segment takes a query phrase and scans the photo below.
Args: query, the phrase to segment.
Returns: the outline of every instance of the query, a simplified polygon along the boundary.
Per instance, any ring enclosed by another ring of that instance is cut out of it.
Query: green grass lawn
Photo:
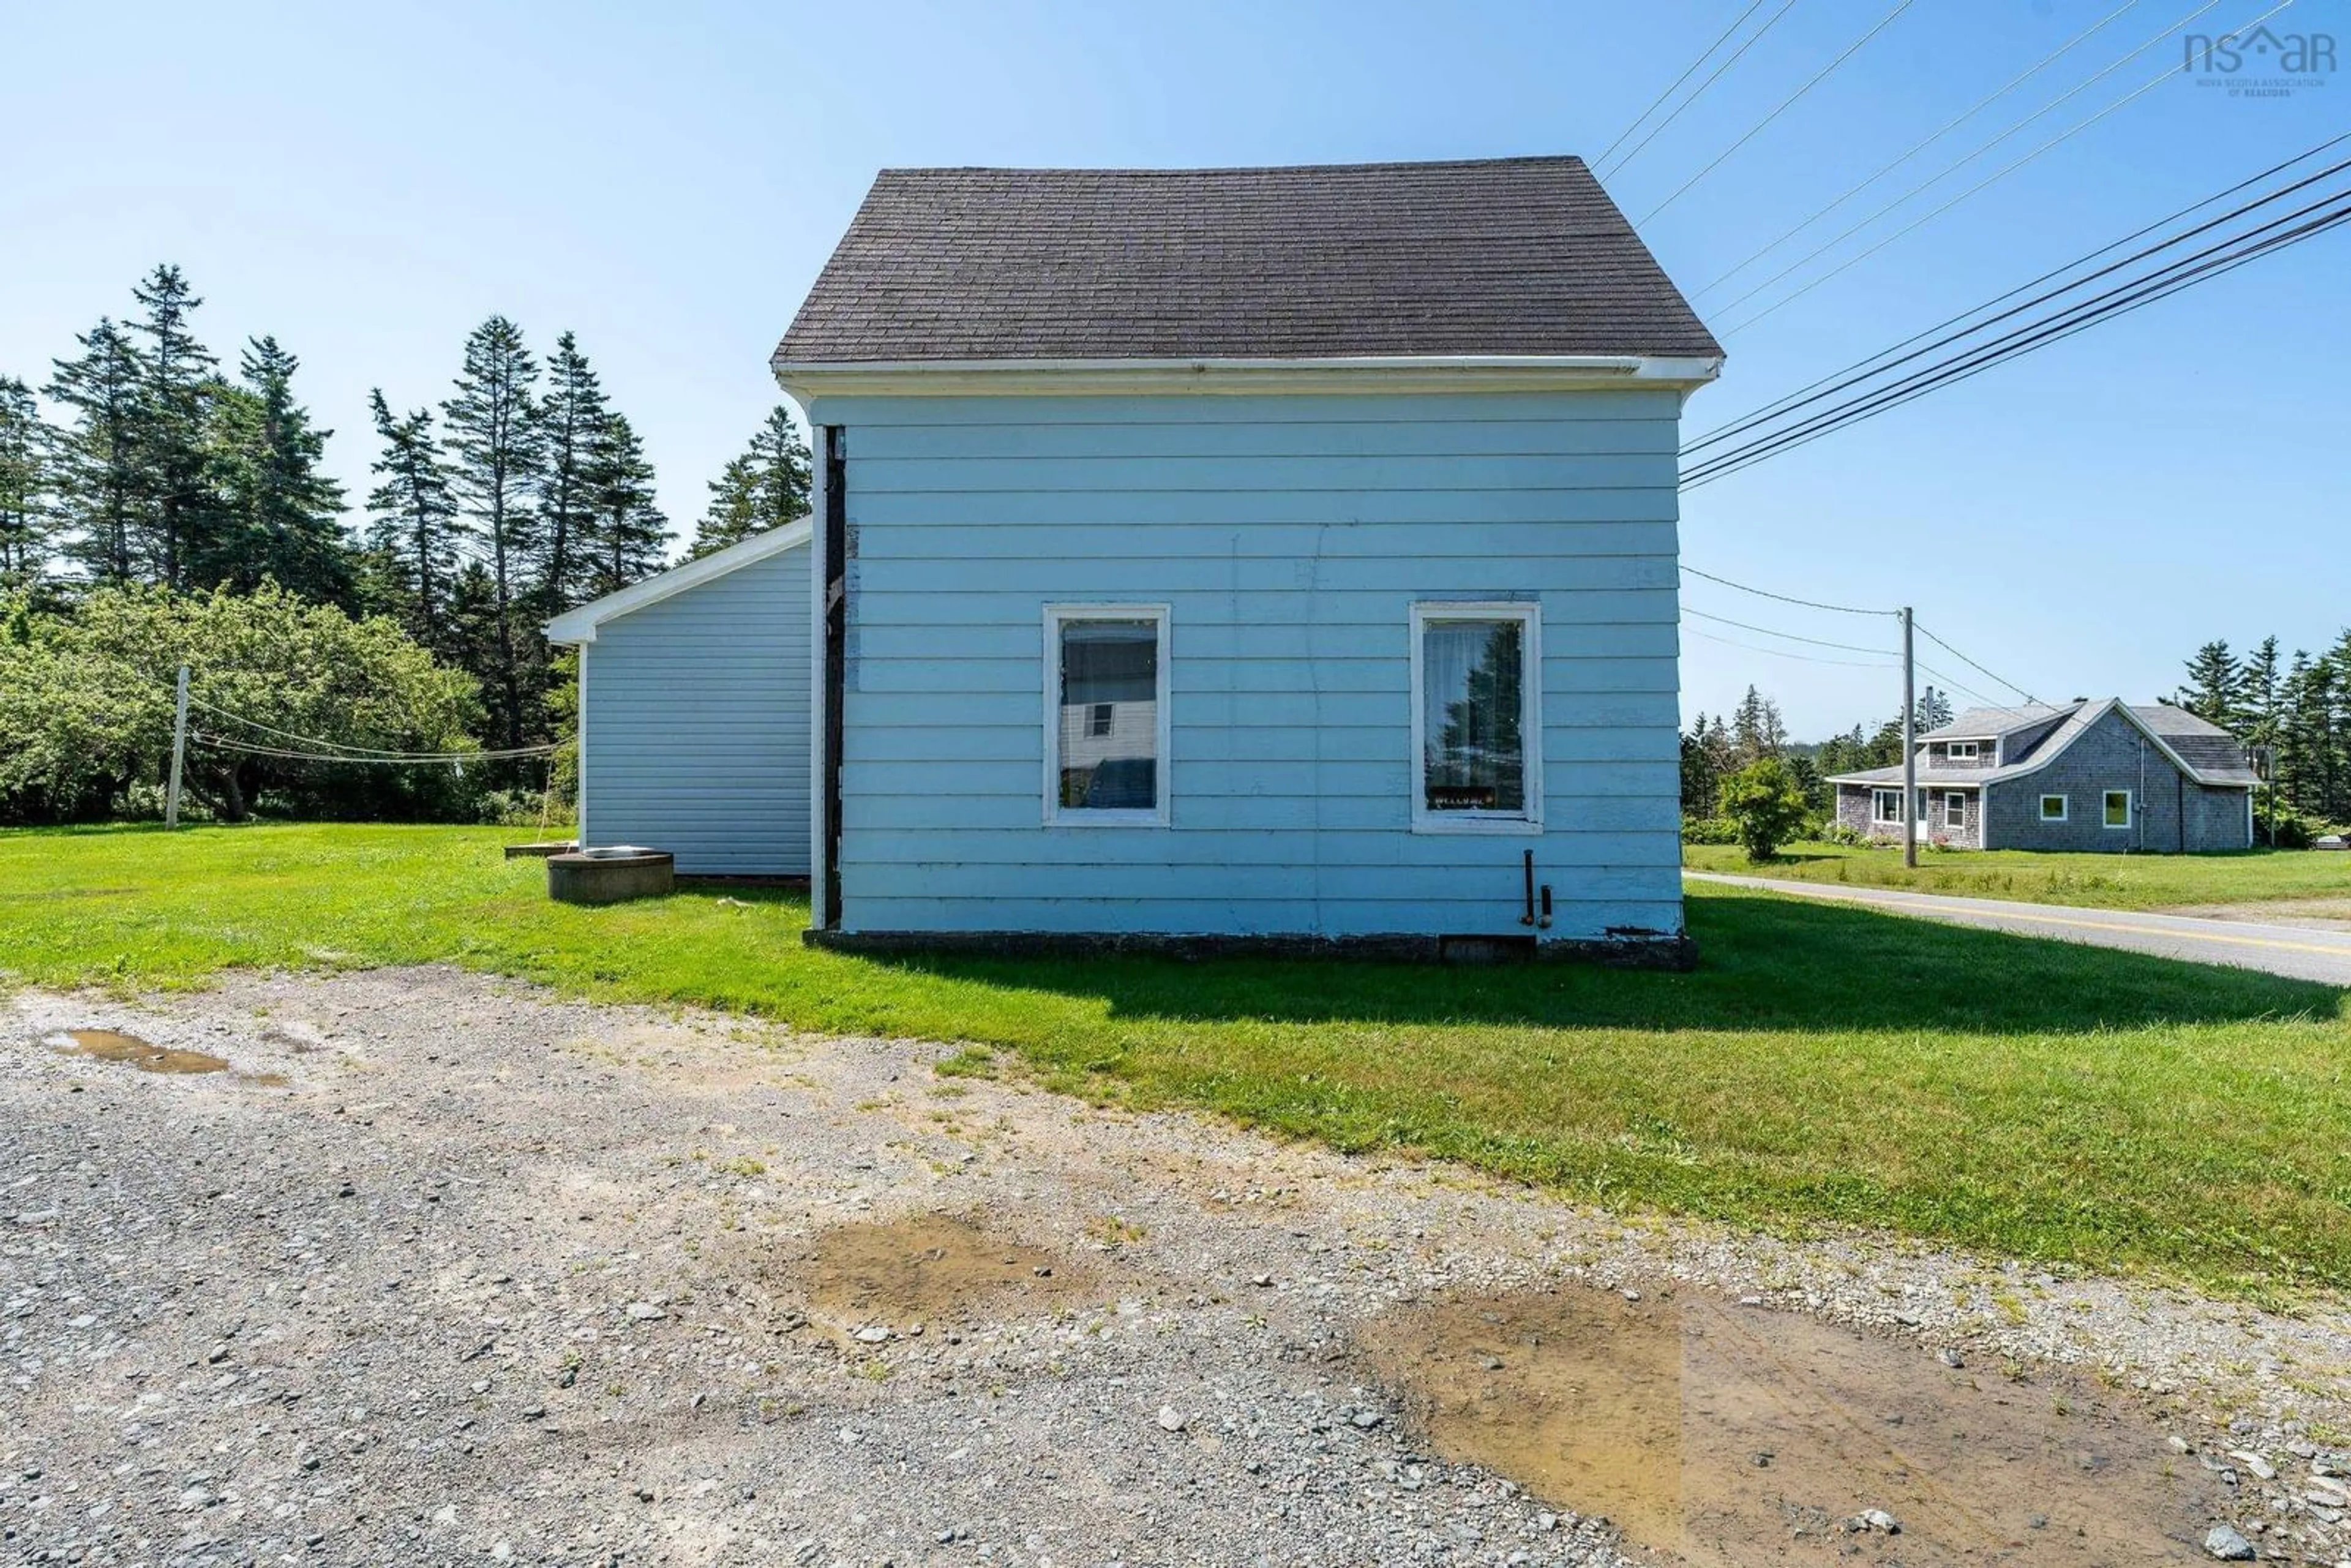
[[[1930,851],[1922,846],[1917,871],[1906,869],[1899,847],[1852,847],[1807,842],[1790,846],[1774,862],[1754,865],[1737,846],[1686,845],[1683,861],[1689,869],[2063,904],[2131,909],[2289,900],[2351,899],[2351,853],[2261,850],[2200,855],[2135,855],[2018,851]]]
[[[607,999],[710,1004],[819,1030],[923,1037],[1018,1054],[1050,1085],[1143,1103],[1197,1105],[1349,1149],[1405,1148],[1448,1156],[1592,1200],[1781,1228],[1847,1221],[2054,1263],[2149,1270],[2225,1290],[2351,1286],[2351,1038],[2343,992],[2292,980],[1888,917],[1864,909],[1694,887],[1688,917],[1704,962],[1687,976],[1552,966],[1476,969],[1281,961],[870,959],[805,949],[803,898],[717,884],[660,901],[589,910],[548,903],[539,862],[501,860],[504,830],[306,826],[0,832],[0,970],[43,986],[174,987],[199,984],[228,966],[306,967],[448,961]]]

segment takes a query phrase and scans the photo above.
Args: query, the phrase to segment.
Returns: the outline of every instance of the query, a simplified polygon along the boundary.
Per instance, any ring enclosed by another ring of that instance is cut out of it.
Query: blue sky
[[[8,6],[10,135],[0,139],[0,370],[35,380],[156,260],[178,261],[207,299],[200,326],[225,360],[247,333],[271,331],[303,358],[306,394],[337,434],[329,460],[358,493],[373,448],[363,409],[371,384],[405,407],[443,397],[465,330],[493,310],[514,316],[541,348],[569,327],[650,443],[672,519],[689,528],[711,477],[776,401],[764,360],[877,168],[890,164],[1207,165],[1600,152],[1743,5],[1743,0],[1592,5],[780,5]],[[1683,549],[1695,566],[1813,599],[1917,607],[1922,622],[2037,695],[2158,695],[2207,636],[2322,647],[2346,624],[2343,362],[2351,352],[2351,231],[2339,232],[1687,497]],[[2351,76],[2274,99],[2243,99],[2177,77],[1729,342],[1725,378],[1691,402],[1688,429],[1703,430],[2323,140],[2344,125]],[[1691,292],[2121,3],[1918,0],[1835,73],[1645,228],[1666,267]],[[1631,215],[1643,215],[1890,9],[1892,0],[1801,0],[1742,61],[1608,184]],[[1899,687],[1886,672],[1798,662],[1687,638],[1684,712],[1722,708],[1751,680],[1777,697],[1802,737],[1892,712]],[[1897,194],[2175,22],[2211,32],[2253,20],[2274,0],[2138,0],[2101,32],[1868,193]],[[2176,39],[2151,49],[1870,232],[1880,235],[2129,91],[2179,58]],[[1818,638],[1877,644],[1882,623],[1799,611],[1698,582],[1691,607]],[[2351,37],[2336,0],[2297,0],[2271,26]],[[1719,329],[1740,319],[1729,287],[1698,299]],[[1766,645],[1774,640],[1698,622],[1692,628]]]

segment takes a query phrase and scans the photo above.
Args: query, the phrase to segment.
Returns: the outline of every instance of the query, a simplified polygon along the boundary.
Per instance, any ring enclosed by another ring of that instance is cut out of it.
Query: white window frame
[[[2133,825],[2136,802],[2133,791],[2127,789],[2108,789],[2102,792],[2101,810],[2102,826],[2108,831],[2128,831]],[[2116,797],[2120,797],[2124,802],[2123,821],[2117,822],[2108,820],[2108,807]]]
[[[1416,833],[1528,834],[1542,831],[1544,800],[1542,764],[1545,734],[1542,720],[1541,685],[1541,605],[1531,601],[1425,601],[1410,605],[1410,744],[1408,779],[1411,831]],[[1458,622],[1517,621],[1520,625],[1522,640],[1521,728],[1524,809],[1516,812],[1480,810],[1430,810],[1426,807],[1424,645],[1428,624]]]
[[[1872,787],[1871,819],[1873,825],[1890,826],[1900,825],[1907,818],[1899,812],[1903,803],[1904,790],[1900,788]],[[1892,797],[1897,808],[1897,814],[1893,816],[1884,815],[1882,803],[1886,797]]]
[[[1170,825],[1172,788],[1171,613],[1167,603],[1074,602],[1046,604],[1043,608],[1042,688],[1043,725],[1042,820],[1045,826],[1065,828],[1164,828]],[[1092,810],[1061,806],[1061,651],[1062,628],[1069,623],[1096,621],[1150,622],[1155,627],[1156,641],[1155,808],[1149,810]]]
[[[2042,794],[2039,799],[2039,821],[2045,823],[2064,823],[2069,821],[2070,809],[2070,799],[2068,795],[2060,793]],[[2053,816],[2048,813],[2048,804],[2053,800],[2058,803],[2057,814]]]
[[[1954,741],[1947,743],[1947,757],[1953,760],[1977,760],[1980,755],[1980,744],[1975,740],[1964,741]]]
[[[1946,792],[1944,799],[1944,827],[1949,828],[1962,828],[1966,827],[1965,811],[1966,796],[1962,791],[1952,790]]]

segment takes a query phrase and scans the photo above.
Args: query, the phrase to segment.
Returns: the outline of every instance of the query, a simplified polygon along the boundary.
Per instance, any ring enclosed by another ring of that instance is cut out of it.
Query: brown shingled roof
[[[776,358],[789,363],[983,360],[1265,359],[1459,355],[1719,355],[1720,349],[1579,158],[1562,156],[1466,162],[1197,171],[938,169],[883,171],[784,338]]]

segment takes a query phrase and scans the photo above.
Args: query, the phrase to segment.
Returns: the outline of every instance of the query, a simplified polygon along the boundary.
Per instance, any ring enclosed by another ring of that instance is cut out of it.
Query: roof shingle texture
[[[1198,171],[946,169],[883,171],[778,348],[778,362],[1494,355],[1719,355],[1721,350],[1580,158],[1562,156],[1470,162]]]

